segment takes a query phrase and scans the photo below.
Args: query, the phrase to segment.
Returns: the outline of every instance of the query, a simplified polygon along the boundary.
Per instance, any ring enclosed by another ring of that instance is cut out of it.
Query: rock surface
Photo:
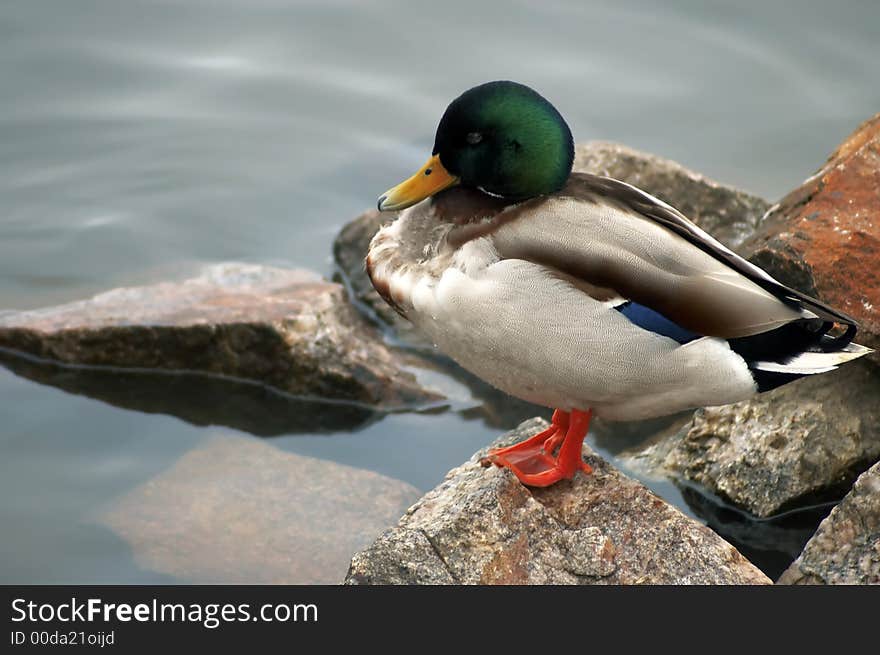
[[[802,379],[739,403],[701,410],[676,434],[625,458],[634,468],[654,473],[668,473],[695,482],[757,516],[767,517],[796,506],[841,497],[857,475],[880,457],[880,379],[869,362],[854,362],[833,372]]]
[[[177,461],[170,469],[141,485],[103,509],[96,519],[130,544],[136,561],[141,567],[171,576],[184,583],[211,584],[336,584],[343,578],[353,552],[369,543],[419,496],[419,491],[404,482],[332,462],[286,453],[258,439],[213,434]]]
[[[802,553],[779,579],[778,584],[880,584],[880,462],[860,476],[850,492],[822,523]]]
[[[573,170],[609,176],[637,186],[672,205],[731,248],[737,247],[753,232],[770,205],[767,201],[739,190],[719,184],[675,162],[614,143],[595,141],[577,145]],[[410,324],[395,313],[374,290],[364,270],[364,261],[371,238],[382,224],[393,219],[394,214],[383,214],[371,209],[346,225],[338,235],[333,246],[335,260],[356,298],[372,309],[380,319],[408,335],[413,331]]]
[[[880,346],[880,210],[880,113],[861,125],[831,156],[820,170],[779,202],[768,214],[757,233],[744,244],[743,252],[754,262],[785,283],[817,297],[856,318],[861,325],[858,341],[874,348]]]
[[[468,462],[450,472],[444,481],[410,508],[397,526],[384,532],[370,547],[353,557],[346,584],[633,584],[767,584],[769,579],[716,534],[686,516],[585,448],[585,453],[595,472],[590,476],[580,475],[545,489],[527,489],[509,471],[480,465],[481,451]],[[495,446],[521,440],[548,425],[540,419],[532,419],[500,439]]]
[[[419,385],[414,375],[404,369],[412,362],[386,347],[377,331],[352,308],[341,285],[324,281],[311,272],[240,264],[223,264],[208,268],[201,276],[181,282],[112,290],[87,300],[55,307],[0,316],[0,346],[66,364],[201,372],[259,381],[291,394],[351,401],[382,408],[398,408],[439,400],[439,396]]]

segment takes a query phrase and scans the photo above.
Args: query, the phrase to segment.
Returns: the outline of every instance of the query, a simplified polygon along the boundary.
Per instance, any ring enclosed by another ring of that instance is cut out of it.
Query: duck
[[[824,373],[873,351],[854,342],[858,324],[852,317],[774,279],[770,274],[731,251],[669,204],[634,186],[607,176],[573,172],[574,140],[565,119],[549,101],[527,85],[501,79],[468,89],[449,104],[437,126],[432,154],[421,170],[378,197],[378,210],[396,215],[372,237],[365,260],[367,275],[382,298],[459,365],[507,394],[554,410],[548,429],[509,447],[490,449],[486,462],[508,469],[526,486],[545,487],[592,470],[581,454],[592,416],[611,421],[629,421],[669,415],[687,409],[731,404],[806,376]]]

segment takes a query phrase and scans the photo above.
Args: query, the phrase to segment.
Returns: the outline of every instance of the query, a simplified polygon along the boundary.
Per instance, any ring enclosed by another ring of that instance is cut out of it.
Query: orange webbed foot
[[[568,412],[555,410],[550,427],[528,439],[512,446],[490,450],[486,459],[497,466],[508,468],[525,485],[535,487],[545,487],[563,479],[571,479],[579,470],[589,474],[593,469],[581,458],[581,447],[588,430],[591,412],[575,410]],[[553,453],[559,446],[559,453],[554,458]]]

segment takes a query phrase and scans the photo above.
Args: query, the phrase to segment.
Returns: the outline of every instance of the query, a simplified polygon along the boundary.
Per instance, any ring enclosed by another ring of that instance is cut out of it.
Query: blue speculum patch
[[[632,323],[641,328],[672,339],[681,344],[685,344],[702,336],[687,330],[658,312],[650,308],[631,301],[627,301],[615,308]]]

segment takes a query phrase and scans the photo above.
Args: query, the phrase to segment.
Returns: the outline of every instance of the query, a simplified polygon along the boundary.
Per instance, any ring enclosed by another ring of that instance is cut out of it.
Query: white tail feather
[[[822,373],[836,369],[838,365],[871,353],[873,349],[853,343],[849,343],[839,351],[833,352],[803,352],[786,363],[760,361],[752,363],[752,368],[770,372],[786,373],[807,375]]]

